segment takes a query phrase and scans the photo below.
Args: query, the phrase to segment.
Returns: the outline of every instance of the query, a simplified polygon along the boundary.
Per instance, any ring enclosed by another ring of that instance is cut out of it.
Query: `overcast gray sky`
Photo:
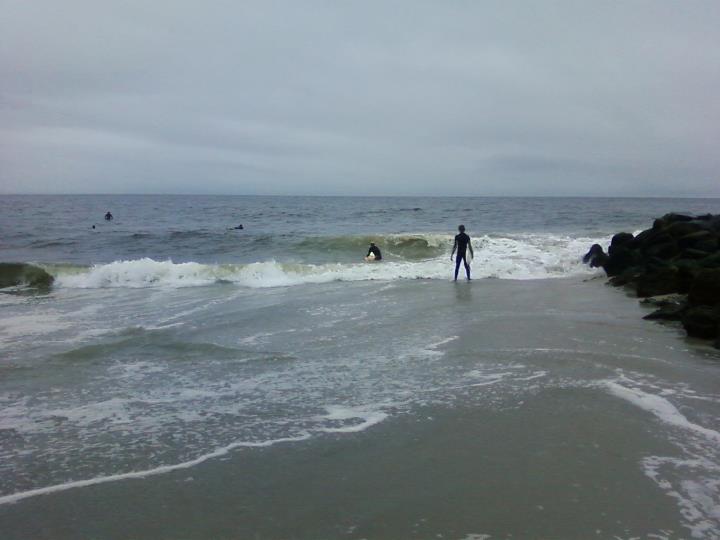
[[[534,195],[720,196],[720,1],[626,1],[318,2],[134,0],[0,0],[0,191],[7,193],[138,193]]]

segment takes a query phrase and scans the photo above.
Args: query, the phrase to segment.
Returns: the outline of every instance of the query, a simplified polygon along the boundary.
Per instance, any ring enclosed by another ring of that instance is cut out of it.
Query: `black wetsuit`
[[[378,247],[376,246],[371,246],[368,251],[367,257],[368,256],[372,253],[375,257],[375,260],[382,260],[382,256],[380,251]]]
[[[455,236],[455,243],[457,247],[455,273],[455,281],[457,278],[461,261],[464,263],[467,279],[470,280],[470,267],[467,261],[466,252],[470,243],[470,236],[463,232]]]

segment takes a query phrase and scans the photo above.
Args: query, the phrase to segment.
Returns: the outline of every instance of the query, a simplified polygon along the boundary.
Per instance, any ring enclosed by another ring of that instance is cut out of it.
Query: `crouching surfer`
[[[369,262],[374,261],[378,261],[382,260],[382,255],[380,250],[375,244],[371,242],[369,248],[367,255],[365,256],[365,260]]]

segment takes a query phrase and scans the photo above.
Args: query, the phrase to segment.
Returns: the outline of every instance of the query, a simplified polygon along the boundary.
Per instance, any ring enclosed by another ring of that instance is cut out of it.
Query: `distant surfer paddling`
[[[457,281],[461,260],[464,264],[465,270],[468,281],[471,280],[470,273],[470,266],[467,257],[467,250],[469,249],[471,260],[474,256],[474,255],[470,237],[465,232],[465,226],[460,224],[458,228],[459,232],[455,237],[450,260],[453,261],[453,255],[457,252],[454,276],[454,281]]]
[[[380,250],[375,244],[371,242],[369,248],[368,252],[365,258],[365,260],[369,262],[372,261],[378,261],[382,260],[382,255]]]

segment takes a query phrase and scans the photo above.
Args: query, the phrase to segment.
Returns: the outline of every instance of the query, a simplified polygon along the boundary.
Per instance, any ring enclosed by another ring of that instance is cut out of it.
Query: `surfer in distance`
[[[365,258],[366,261],[378,261],[382,260],[382,255],[380,250],[372,241],[369,247],[368,252]],[[372,258],[371,256],[372,253]]]
[[[458,229],[459,233],[455,237],[450,260],[453,261],[453,256],[457,251],[454,277],[454,281],[457,281],[458,274],[461,261],[464,263],[465,270],[468,282],[471,280],[470,273],[470,266],[467,257],[467,251],[469,248],[471,260],[474,256],[474,255],[470,237],[465,232],[465,225],[459,225]]]
[[[109,211],[105,214],[104,219],[107,221],[113,220],[113,216],[111,212]]]

